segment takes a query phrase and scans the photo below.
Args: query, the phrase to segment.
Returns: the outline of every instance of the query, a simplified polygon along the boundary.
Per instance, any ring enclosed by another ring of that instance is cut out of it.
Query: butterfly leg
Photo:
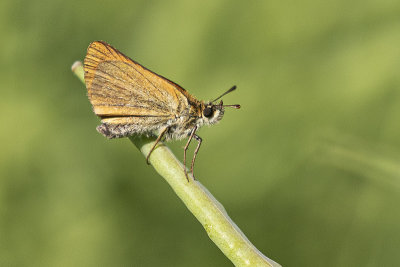
[[[184,172],[187,180],[189,183],[189,180],[186,167],[186,158],[187,150],[191,141],[194,136],[196,136],[198,135],[195,135],[196,129],[197,131],[197,126],[195,126],[191,133],[187,142],[184,148],[184,158],[183,162],[184,166]]]
[[[195,134],[193,136],[196,140],[197,142],[198,140],[198,144],[194,152],[194,154],[191,165],[191,172],[194,180],[196,180],[194,174],[193,169],[194,171],[194,166],[195,160],[201,144],[202,142],[202,138]]]
[[[155,143],[148,154],[146,158],[146,163],[149,164],[150,164],[149,162],[149,158],[151,154],[154,150],[157,145],[160,141],[169,128],[167,126],[159,135],[156,140]]]

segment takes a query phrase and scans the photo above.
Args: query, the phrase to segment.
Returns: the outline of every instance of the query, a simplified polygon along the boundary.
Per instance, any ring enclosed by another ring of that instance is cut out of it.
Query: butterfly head
[[[215,124],[221,120],[224,114],[224,108],[227,107],[231,107],[236,109],[240,109],[240,105],[224,105],[222,100],[217,104],[215,104],[216,101],[228,93],[233,92],[236,88],[236,86],[233,86],[233,87],[220,96],[214,100],[210,102],[204,104],[202,108],[202,114],[201,118],[204,124],[209,125]]]
[[[202,112],[202,117],[204,124],[211,125],[216,123],[220,121],[222,118],[224,114],[224,108],[223,103],[221,100],[220,104],[216,105],[211,103],[205,103]]]

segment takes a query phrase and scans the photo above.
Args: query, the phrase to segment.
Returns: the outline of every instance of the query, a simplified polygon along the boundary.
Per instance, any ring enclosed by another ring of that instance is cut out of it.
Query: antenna
[[[219,97],[212,101],[210,102],[212,103],[216,101],[224,96],[229,93],[235,90],[236,89],[236,85],[234,85],[234,86],[221,95]]]
[[[236,109],[240,109],[241,106],[238,104],[235,104],[231,105],[221,105],[224,107],[231,107]]]

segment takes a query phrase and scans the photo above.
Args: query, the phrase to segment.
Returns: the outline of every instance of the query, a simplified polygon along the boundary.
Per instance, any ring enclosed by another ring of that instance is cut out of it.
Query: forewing
[[[85,81],[90,101],[96,114],[102,118],[127,116],[138,117],[164,117],[167,119],[175,116],[187,102],[187,98],[181,90],[185,91],[177,85],[162,77],[148,70],[109,45],[103,42],[96,41],[90,44],[84,61]]]

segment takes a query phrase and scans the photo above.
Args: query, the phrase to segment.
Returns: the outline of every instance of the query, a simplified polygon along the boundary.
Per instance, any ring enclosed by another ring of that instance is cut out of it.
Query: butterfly
[[[97,131],[109,139],[136,135],[157,136],[156,141],[145,159],[148,164],[150,156],[160,141],[179,140],[189,138],[184,148],[184,166],[186,166],[186,155],[191,140],[195,139],[198,143],[191,162],[191,172],[194,179],[194,163],[203,139],[196,134],[198,129],[204,125],[211,125],[220,121],[224,114],[224,107],[230,107],[239,109],[241,105],[224,105],[222,101],[215,103],[225,95],[235,90],[237,86],[234,86],[213,101],[201,101],[197,99],[177,84],[153,72],[126,56],[110,45],[102,41],[95,41],[89,45],[84,62],[84,75],[88,96],[94,112],[101,120],[101,124],[97,127]],[[189,182],[186,167],[184,167],[185,176]]]

